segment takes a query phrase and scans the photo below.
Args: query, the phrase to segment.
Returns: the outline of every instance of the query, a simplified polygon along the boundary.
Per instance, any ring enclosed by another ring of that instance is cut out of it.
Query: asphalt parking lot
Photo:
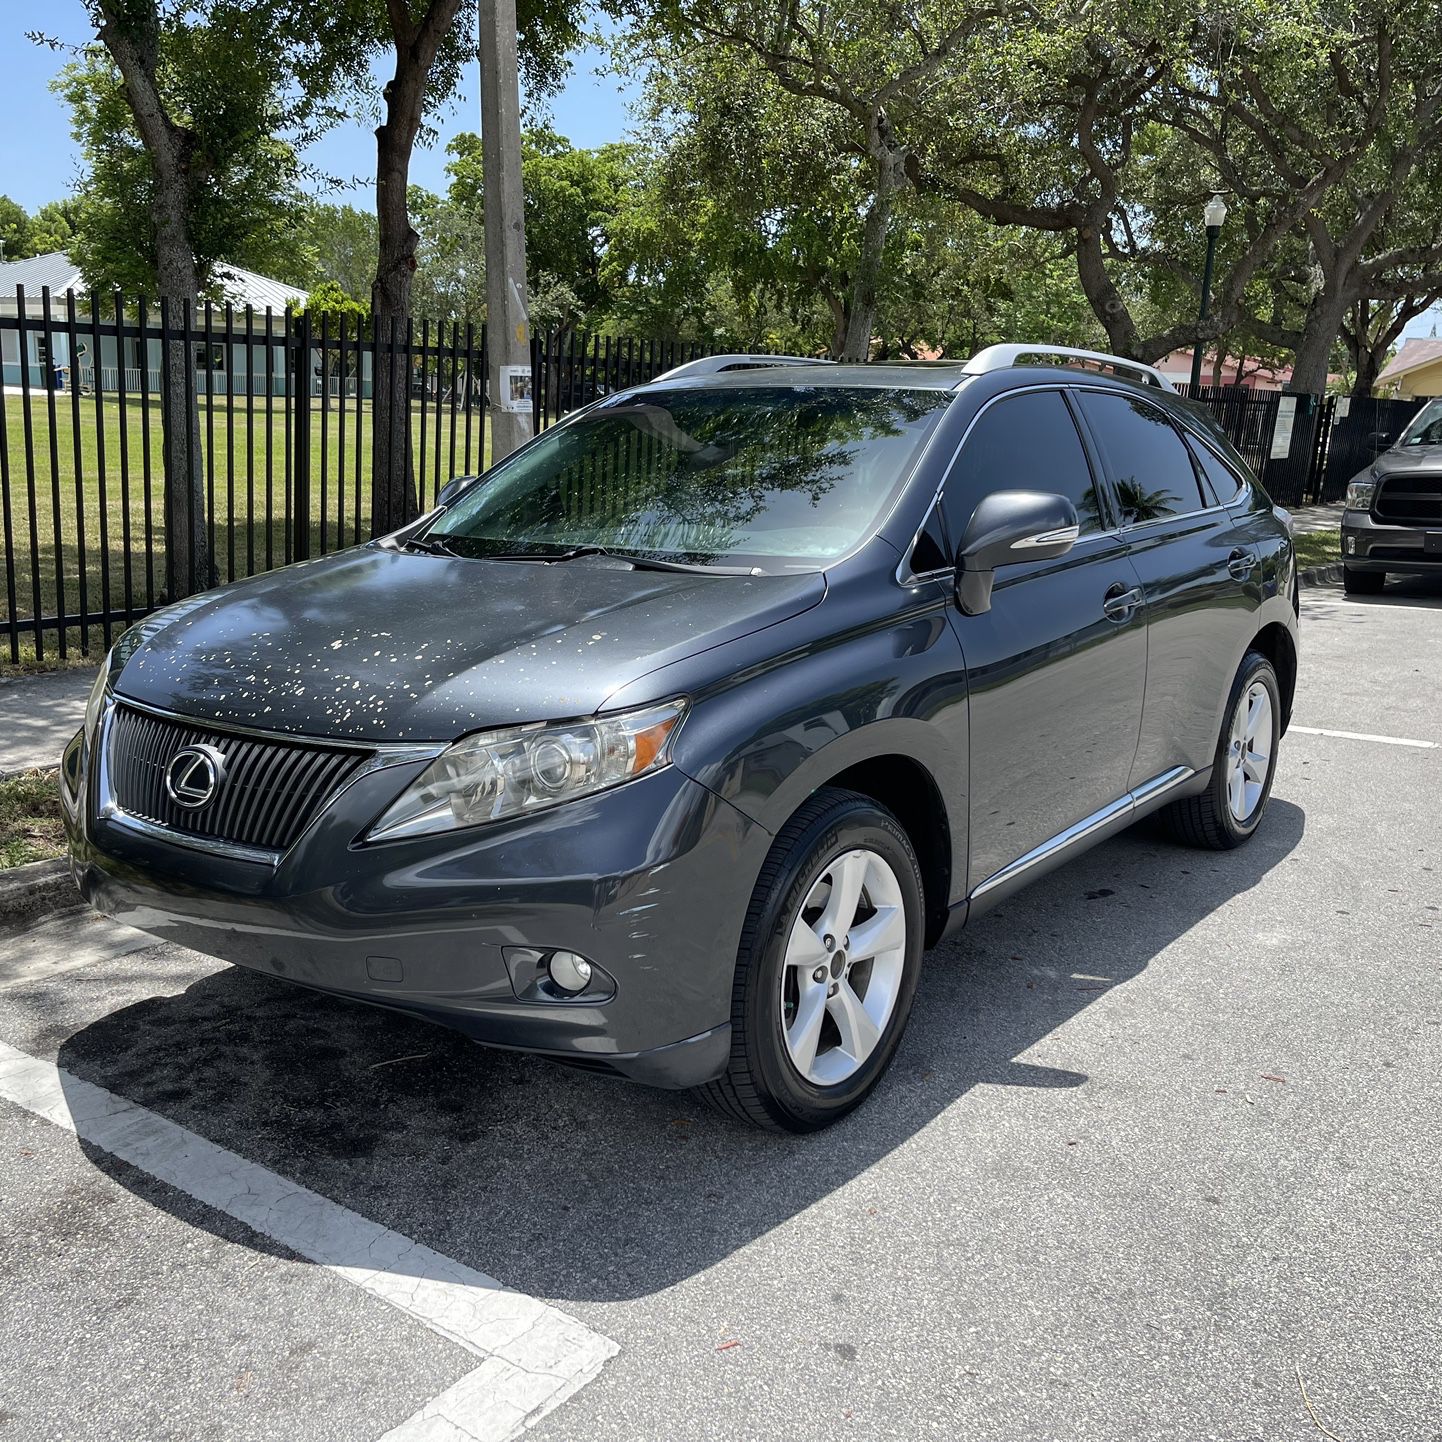
[[[1228,856],[1188,851],[1136,830],[1043,880],[928,957],[909,1032],[888,1080],[867,1107],[827,1134],[801,1140],[755,1134],[670,1095],[478,1049],[419,1023],[304,993],[78,914],[0,943],[0,1442],[191,1439],[374,1442],[506,1437],[531,1420],[535,1439],[896,1439],[1433,1442],[1442,1435],[1442,1149],[1436,1141],[1442,1106],[1442,585],[1397,583],[1378,599],[1307,593],[1299,697],[1266,822],[1252,845]]]

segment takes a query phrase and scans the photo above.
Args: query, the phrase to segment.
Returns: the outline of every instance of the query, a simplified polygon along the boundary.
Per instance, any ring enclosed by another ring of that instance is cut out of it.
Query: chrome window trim
[[[1250,492],[1250,482],[1244,481],[1238,491],[1229,499],[1212,506],[1204,506],[1192,511],[1171,514],[1142,521],[1124,522],[1118,529],[1118,534],[1125,536],[1130,533],[1146,527],[1211,515],[1228,510],[1237,503],[1237,499]],[[1115,390],[1105,387],[1083,385],[1071,387],[1076,390],[1107,395],[1123,394]],[[1177,428],[1165,410],[1146,397],[1141,397],[1142,402],[1149,405]],[[1216,452],[1214,447],[1207,446],[1230,473],[1232,467]],[[1201,479],[1197,478],[1198,491],[1201,495]],[[1188,426],[1186,435],[1196,435]],[[1182,439],[1185,447],[1185,434]]]
[[[1197,774],[1191,767],[1177,766],[1130,790],[1123,796],[1092,813],[1043,842],[980,882],[968,895],[968,901],[975,901],[1001,886],[1023,875],[1037,865],[1066,851],[1107,825],[1134,811],[1140,806],[1186,782]]]
[[[948,566],[920,573],[912,572],[908,564],[922,533],[936,510],[946,486],[971,434],[984,415],[994,406],[1003,401],[1019,395],[1049,392],[1060,394],[1065,402],[1067,391],[1072,388],[1067,382],[1053,381],[1044,384],[1019,386],[1002,392],[983,403],[964,431],[927,507],[922,519],[909,542],[905,546],[895,574],[896,583],[908,588],[922,581],[953,575],[954,567]],[[1099,537],[1111,536],[1120,539],[1121,533],[1118,527],[1079,535],[1079,543]],[[1090,468],[1092,459],[1078,430],[1078,437]],[[1088,387],[1107,393],[1118,393],[1103,387]],[[1110,478],[1102,477],[1107,489],[1110,495]]]

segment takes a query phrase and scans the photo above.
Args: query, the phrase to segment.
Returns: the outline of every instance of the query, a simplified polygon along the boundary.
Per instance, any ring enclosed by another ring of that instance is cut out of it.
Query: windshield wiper
[[[442,540],[417,537],[408,537],[402,544],[404,548],[431,555],[457,558],[457,553],[449,548]]]
[[[752,567],[731,567],[666,560],[614,549],[597,544],[587,543],[554,552],[536,551],[508,553],[489,553],[481,558],[491,560],[518,561],[551,564],[594,556],[624,561],[637,569],[700,574],[731,575],[748,575],[760,574]]]
[[[605,555],[626,561],[639,569],[688,573],[739,576],[749,576],[762,574],[759,568],[716,565],[665,560],[626,552],[606,550]]]

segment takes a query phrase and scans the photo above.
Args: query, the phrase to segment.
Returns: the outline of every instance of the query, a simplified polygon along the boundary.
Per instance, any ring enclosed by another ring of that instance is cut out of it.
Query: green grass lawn
[[[1329,530],[1300,534],[1294,538],[1298,569],[1340,563],[1340,528]]]
[[[57,615],[62,593],[67,615],[79,613],[83,575],[87,611],[98,611],[106,594],[116,610],[124,607],[127,584],[136,610],[155,604],[165,580],[160,401],[129,398],[123,410],[114,395],[78,397],[69,392],[55,394],[53,426],[49,395],[37,391],[27,400],[17,395],[4,396],[4,483],[6,591],[0,595],[0,674],[14,667],[6,630],[11,612],[10,585],[17,618],[34,617],[37,589],[42,615]],[[216,564],[222,582],[284,563],[288,514],[286,401],[275,396],[268,414],[265,397],[201,397],[199,423]],[[348,545],[370,534],[371,403],[333,400],[327,408],[318,397],[311,404],[309,528],[312,554]],[[412,444],[424,508],[441,485],[452,477],[451,410],[412,404]],[[464,413],[455,418],[455,474],[484,469],[490,450],[478,409],[471,417],[469,458]],[[42,658],[36,658],[33,633],[21,639],[20,669],[42,668],[60,662],[58,635],[45,634]],[[65,650],[99,655],[103,637],[98,627],[69,629]],[[425,432],[424,472],[421,449],[423,408]]]
[[[60,807],[58,769],[51,768],[23,773],[0,781],[0,870],[62,855],[65,848]]]

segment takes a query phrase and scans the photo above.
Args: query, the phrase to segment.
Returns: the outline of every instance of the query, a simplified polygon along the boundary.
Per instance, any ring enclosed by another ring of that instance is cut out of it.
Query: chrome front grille
[[[128,815],[189,837],[274,852],[286,851],[317,816],[324,805],[370,758],[369,750],[285,737],[233,732],[150,713],[119,702],[109,720],[108,769],[112,800]],[[215,748],[224,757],[224,778],[211,802],[193,810],[176,804],[166,787],[166,768],[183,748],[202,745]]]

